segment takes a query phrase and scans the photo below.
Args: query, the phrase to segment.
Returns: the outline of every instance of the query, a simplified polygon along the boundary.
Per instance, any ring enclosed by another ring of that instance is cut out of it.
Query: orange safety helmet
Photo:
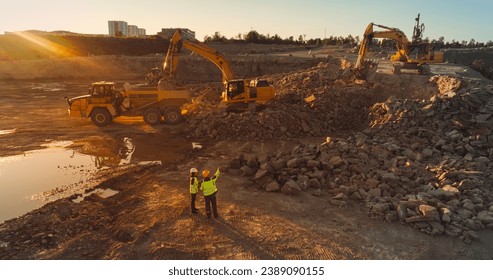
[[[208,177],[210,173],[210,171],[206,169],[202,171],[202,176],[204,177]]]

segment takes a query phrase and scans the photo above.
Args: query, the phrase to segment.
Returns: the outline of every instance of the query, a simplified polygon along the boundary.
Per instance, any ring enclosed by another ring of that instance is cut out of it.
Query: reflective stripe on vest
[[[198,181],[197,177],[191,177],[190,186],[190,192],[191,194],[195,194],[198,193]]]

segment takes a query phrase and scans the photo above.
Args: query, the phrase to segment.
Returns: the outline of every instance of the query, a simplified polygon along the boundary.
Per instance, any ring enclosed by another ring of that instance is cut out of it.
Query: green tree
[[[253,30],[249,32],[244,36],[244,40],[247,42],[252,43],[257,43],[259,38],[259,33],[255,30]]]

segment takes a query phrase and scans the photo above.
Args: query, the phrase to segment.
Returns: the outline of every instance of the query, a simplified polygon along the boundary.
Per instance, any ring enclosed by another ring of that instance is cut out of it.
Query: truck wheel
[[[161,112],[156,108],[150,108],[144,112],[143,118],[145,122],[149,125],[156,125],[160,123],[161,119]]]
[[[91,119],[94,124],[98,126],[105,126],[112,122],[112,118],[110,114],[106,108],[94,108],[91,114]]]
[[[173,107],[174,108],[170,108],[165,111],[164,116],[165,122],[168,124],[175,124],[181,121],[182,118],[180,109]]]

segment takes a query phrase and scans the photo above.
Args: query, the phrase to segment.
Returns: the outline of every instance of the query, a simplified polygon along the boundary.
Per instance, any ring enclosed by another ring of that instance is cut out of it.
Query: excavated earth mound
[[[480,81],[464,81],[458,77],[444,76],[427,77],[408,75],[379,77],[372,83],[361,82],[348,77],[342,63],[328,61],[306,70],[270,77],[277,90],[276,98],[259,112],[216,113],[218,101],[208,102],[205,94],[191,111],[188,120],[191,134],[220,140],[231,139],[277,139],[312,136],[341,135],[346,137],[328,137],[326,142],[319,145],[299,145],[287,154],[274,154],[260,160],[254,155],[239,155],[230,162],[229,171],[249,177],[264,191],[292,194],[305,191],[318,195],[329,195],[333,204],[343,207],[350,201],[363,203],[369,210],[371,216],[393,222],[407,223],[426,233],[442,235],[458,236],[467,243],[478,237],[477,231],[493,227],[493,114],[493,85]]]
[[[206,97],[213,95],[207,90],[196,101],[193,107],[189,109],[187,124],[191,135],[197,137],[204,136],[219,140],[232,139],[275,139],[310,136],[322,136],[332,131],[359,129],[368,123],[367,110],[372,103],[374,89],[354,84],[349,87],[341,87],[336,81],[341,71],[339,64],[321,63],[317,66],[303,71],[294,72],[284,75],[272,76],[271,81],[277,89],[276,98],[263,106],[256,112],[243,111],[216,113],[220,111],[217,98],[212,100]],[[346,83],[340,79],[339,83]],[[218,92],[215,96],[219,96]]]
[[[299,145],[288,154],[274,154],[260,161],[255,155],[241,155],[231,161],[230,169],[253,179],[260,188],[270,192],[279,192],[290,194],[306,191],[316,195],[330,195],[332,204],[344,207],[349,200],[363,203],[369,210],[371,216],[394,222],[407,223],[426,233],[441,235],[458,236],[467,243],[478,238],[478,231],[486,228],[493,229],[493,85],[479,82],[467,83],[456,77],[434,76],[429,81],[435,83],[438,91],[428,98],[420,99],[397,98],[392,96],[384,102],[374,104],[368,111],[370,126],[362,131],[354,131],[347,137],[328,137],[325,143],[318,145]]]
[[[411,78],[373,83],[368,83],[354,80],[348,70],[352,66],[345,60],[331,59],[306,70],[296,71],[280,75],[267,76],[276,89],[276,97],[271,101],[263,106],[255,113],[247,111],[233,112],[221,111],[218,104],[221,89],[219,85],[207,89],[193,90],[200,93],[194,104],[188,108],[187,126],[192,137],[206,137],[218,140],[244,140],[283,139],[310,136],[324,136],[333,131],[351,131],[364,129],[369,123],[369,108],[378,101],[383,101],[391,95],[395,94],[396,82],[398,91],[404,91],[405,96],[418,93],[422,96],[430,96],[430,92],[436,92],[436,85],[426,80]]]

